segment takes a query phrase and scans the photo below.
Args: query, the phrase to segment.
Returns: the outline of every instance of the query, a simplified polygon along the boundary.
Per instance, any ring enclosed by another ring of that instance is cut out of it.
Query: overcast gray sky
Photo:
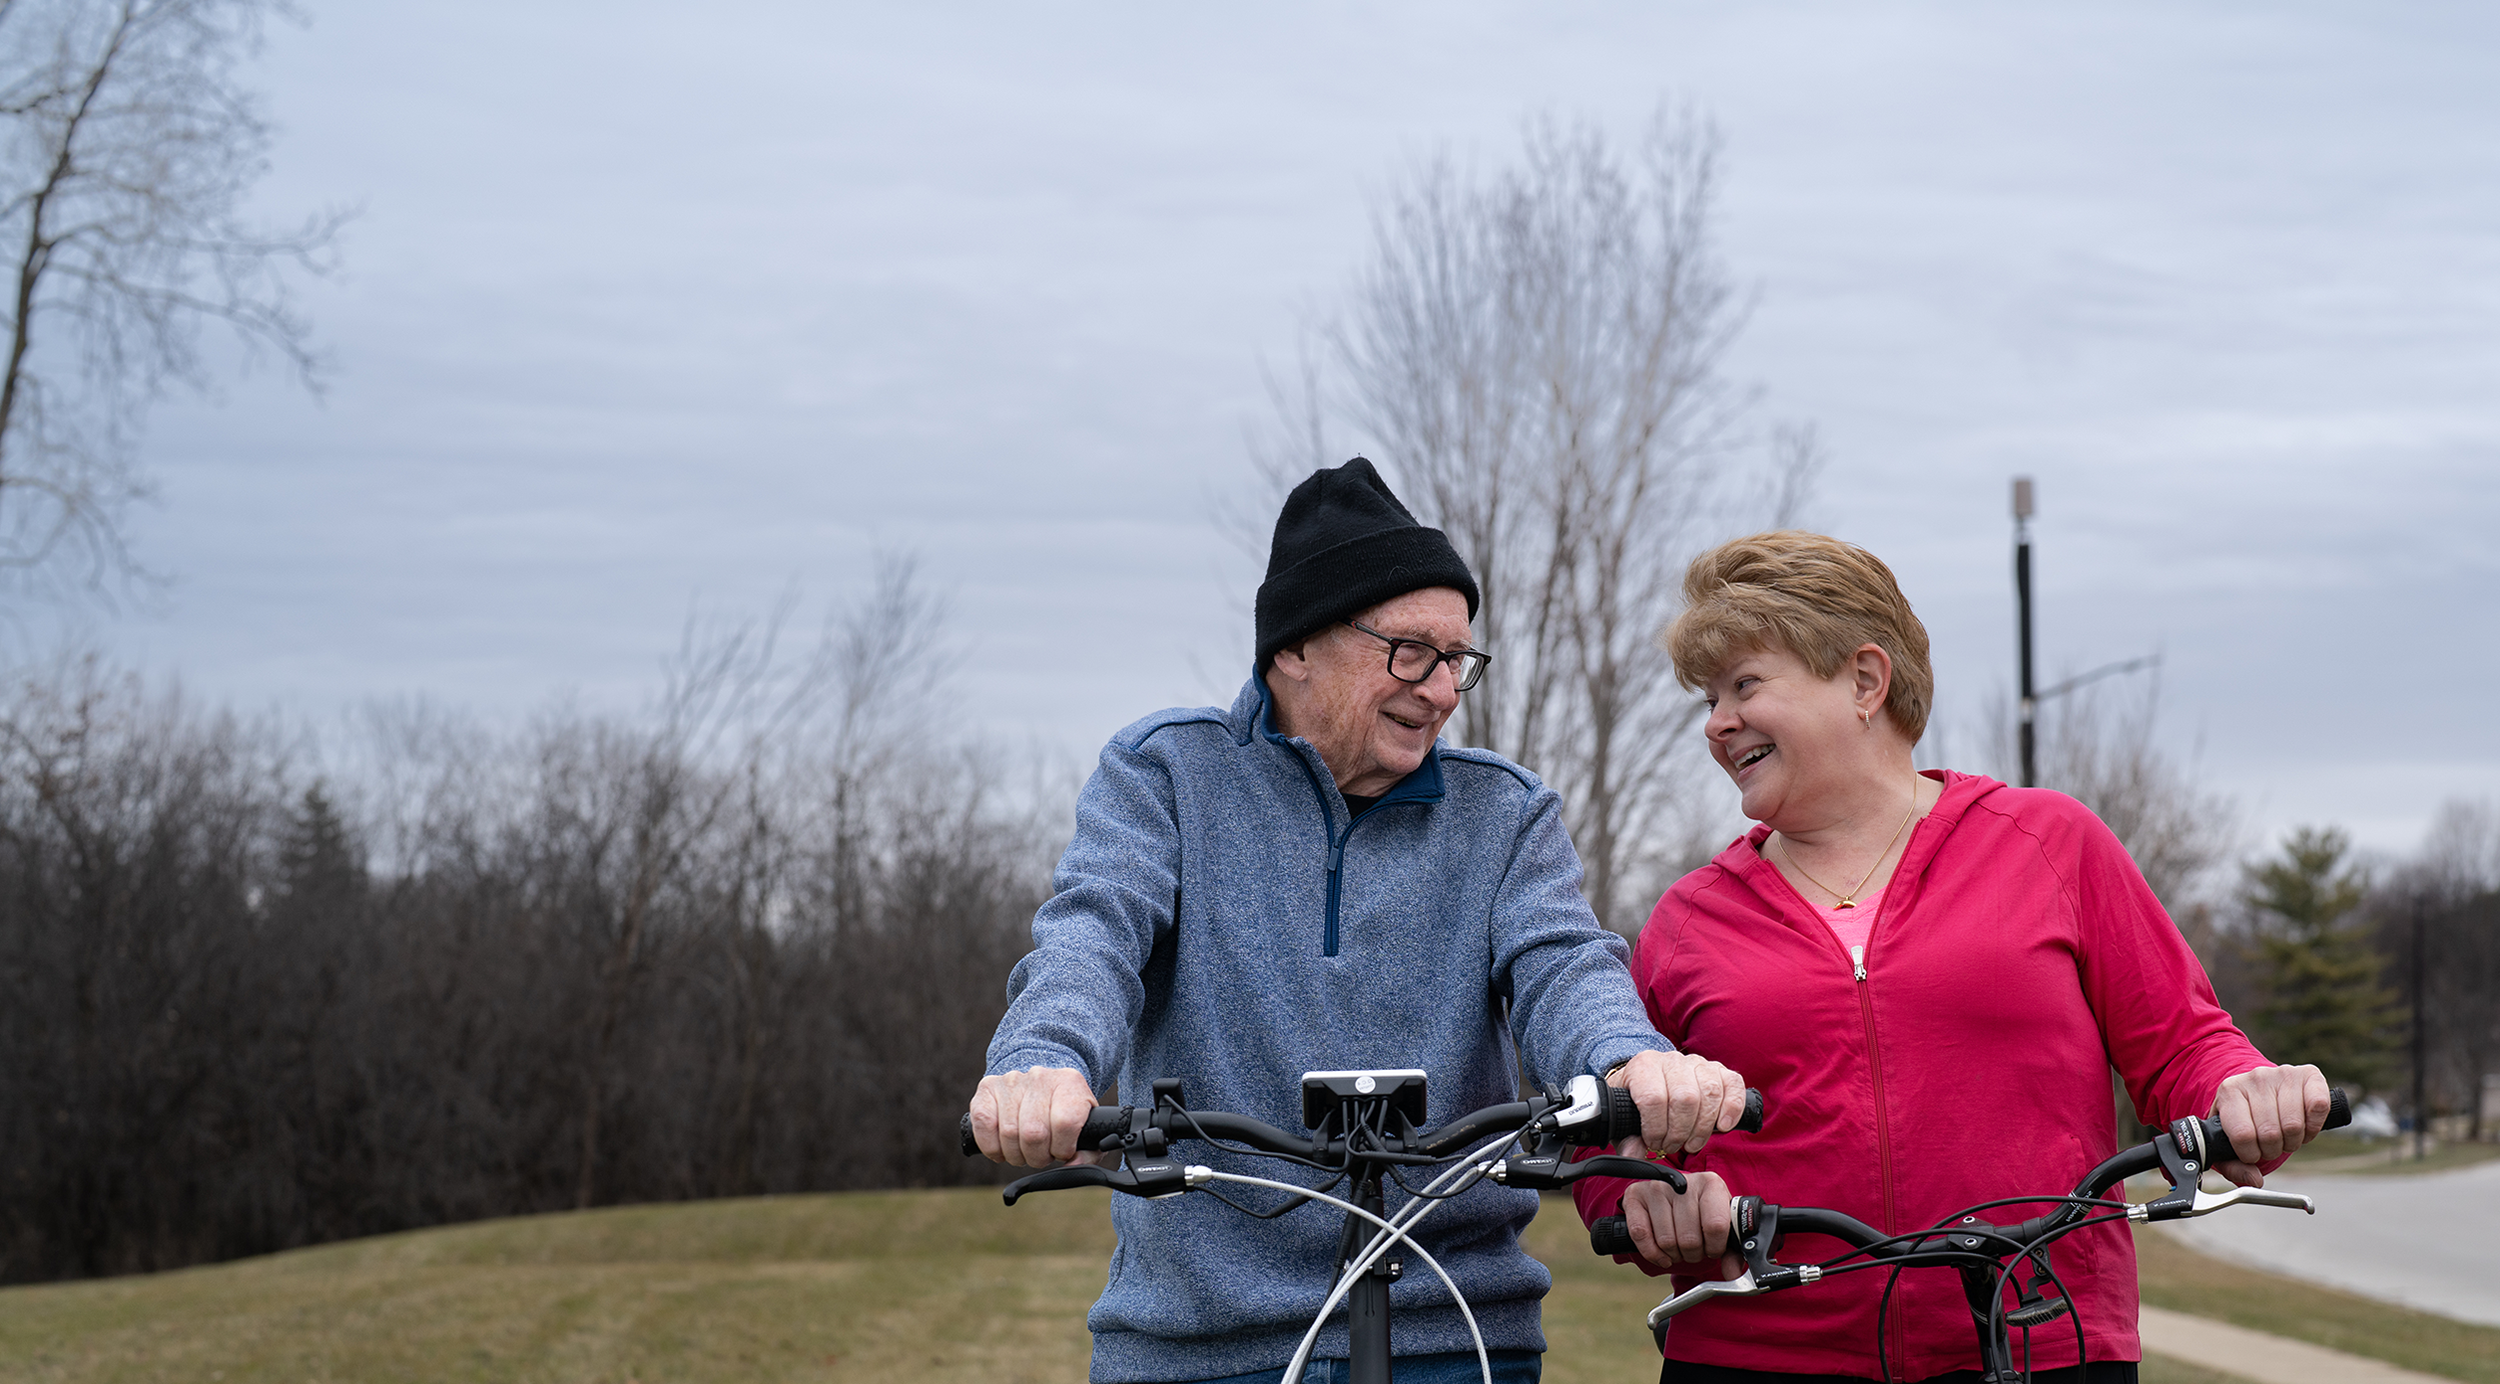
[[[1290,356],[1301,320],[1335,300],[1365,246],[1367,199],[1421,153],[1505,160],[1524,115],[1586,116],[1630,139],[1662,97],[1705,109],[1725,133],[1723,246],[1759,303],[1729,367],[1765,390],[1762,416],[1817,423],[1833,457],[1810,520],[1892,561],[1935,637],[1946,744],[2012,682],[2008,477],[2035,474],[2043,679],[2160,649],[2165,739],[2245,810],[2253,839],[2295,822],[2339,822],[2379,849],[2409,851],[2442,798],[2500,794],[2500,400],[2500,23],[2481,5],[1802,5],[865,6],[443,3],[317,8],[311,29],[277,31],[260,73],[283,133],[260,202],[274,215],[357,201],[344,275],[305,298],[340,368],[321,406],[264,375],[159,411],[144,451],[161,496],[133,527],[142,558],[178,578],[161,608],[102,620],[97,639],[213,699],[311,714],[411,692],[509,717],[563,695],[625,708],[645,696],[690,609],[758,616],[793,586],[817,608],[860,589],[879,550],[913,552],[955,602],[967,722],[1079,757],[1148,709],[1226,698],[1246,670],[1252,565],[1217,533],[1208,497],[1244,485],[1262,361]]]

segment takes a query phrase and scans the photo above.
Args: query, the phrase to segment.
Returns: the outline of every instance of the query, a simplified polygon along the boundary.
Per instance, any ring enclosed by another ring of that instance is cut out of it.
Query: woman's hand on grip
[[[1659,1269],[1689,1271],[1692,1265],[1718,1260],[1721,1278],[1734,1278],[1744,1270],[1741,1257],[1728,1252],[1732,1220],[1731,1196],[1724,1180],[1716,1173],[1705,1171],[1689,1174],[1686,1191],[1677,1194],[1662,1182],[1633,1182],[1626,1190],[1623,1207],[1628,1229],[1641,1258]]]
[[[2330,1107],[2330,1087],[2318,1067],[2284,1065],[2257,1069],[2225,1079],[2217,1095],[2214,1110],[2236,1150],[2257,1150],[2257,1162],[2269,1162],[2290,1154],[2320,1135]],[[2216,1163],[2214,1170],[2238,1186],[2262,1187],[2264,1177],[2253,1163],[2225,1159]]]

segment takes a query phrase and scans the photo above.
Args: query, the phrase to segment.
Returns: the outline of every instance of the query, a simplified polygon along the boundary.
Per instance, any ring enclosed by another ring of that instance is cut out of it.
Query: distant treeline
[[[350,751],[186,704],[83,664],[55,668],[0,701],[0,1283],[154,1270],[451,1221],[627,1202],[994,1180],[996,1169],[958,1156],[953,1133],[1044,888],[1066,783],[1005,792],[998,761],[945,736],[935,614],[900,572],[830,637],[811,665],[784,678],[753,635],[689,644],[658,707],[640,719],[558,711],[508,733],[417,712],[375,716]],[[2314,1062],[2405,1109],[2413,1006],[2426,1016],[2428,1102],[2478,1136],[2489,1127],[2482,1076],[2500,1064],[2500,827],[2485,807],[2446,810],[2421,861],[2369,880],[2335,833],[2303,833],[2246,871],[2235,902],[2180,911],[2229,1006],[2282,1059]],[[2409,965],[2418,916],[2425,960],[2418,991]]]
[[[622,1202],[989,1180],[990,1166],[959,1157],[953,1135],[1047,875],[1047,853],[1028,819],[1003,809],[977,758],[896,748],[870,713],[903,700],[888,667],[848,668],[767,706],[735,650],[682,676],[668,706],[647,727],[563,714],[501,737],[409,716],[351,793],[302,781],[279,735],[79,671],[31,688],[0,720],[0,1282],[152,1270],[442,1222]],[[842,713],[830,730],[797,727],[808,700]]]

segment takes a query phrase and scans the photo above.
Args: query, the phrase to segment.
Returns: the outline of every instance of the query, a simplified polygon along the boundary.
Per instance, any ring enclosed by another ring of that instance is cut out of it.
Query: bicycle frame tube
[[[1348,1294],[1349,1384],[1391,1384],[1390,1286],[1402,1268],[1399,1260],[1383,1257],[1363,1272]],[[1386,1214],[1379,1167],[1368,1164],[1359,1176],[1351,1201],[1377,1216]],[[1338,1257],[1340,1275],[1350,1268],[1371,1237],[1368,1223],[1350,1214],[1346,1218]]]

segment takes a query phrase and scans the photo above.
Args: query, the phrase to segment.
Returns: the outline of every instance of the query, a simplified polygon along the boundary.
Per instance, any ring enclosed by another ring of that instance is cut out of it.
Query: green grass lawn
[[[310,1384],[314,1381],[639,1381],[801,1381],[960,1378],[1007,1381],[1080,1381],[1088,1354],[1082,1314],[1102,1287],[1110,1240],[1103,1193],[1035,1198],[1008,1212],[989,1189],[779,1198],[623,1209],[493,1222],[392,1236],[171,1274],[0,1291],[0,1377],[12,1381],[183,1381],[188,1384]]]
[[[2409,1176],[2473,1166],[2500,1158],[2500,1143],[2452,1141],[2437,1143],[2420,1159],[2414,1158],[2410,1139],[2352,1139],[2347,1147],[2339,1147],[2339,1142],[2323,1142],[2305,1149],[2284,1167],[2286,1172],[2374,1176]]]
[[[1008,1210],[990,1188],[778,1198],[620,1209],[492,1222],[391,1236],[171,1274],[0,1290],[0,1379],[28,1384],[499,1381],[598,1384],[937,1379],[1081,1381],[1088,1352],[1083,1312],[1101,1289],[1110,1242],[1104,1192],[1034,1197]],[[2500,1382],[2500,1334],[2220,1264],[2149,1234],[2143,1238],[2145,1300],[2468,1380]],[[1567,1201],[1557,1199],[1531,1228],[1530,1245],[1557,1273],[1546,1316],[1551,1384],[1648,1382],[1658,1367],[1642,1318],[1662,1291],[1646,1276],[1591,1256]],[[2144,1372],[2149,1384],[2230,1384],[2226,1377],[2156,1360]]]

